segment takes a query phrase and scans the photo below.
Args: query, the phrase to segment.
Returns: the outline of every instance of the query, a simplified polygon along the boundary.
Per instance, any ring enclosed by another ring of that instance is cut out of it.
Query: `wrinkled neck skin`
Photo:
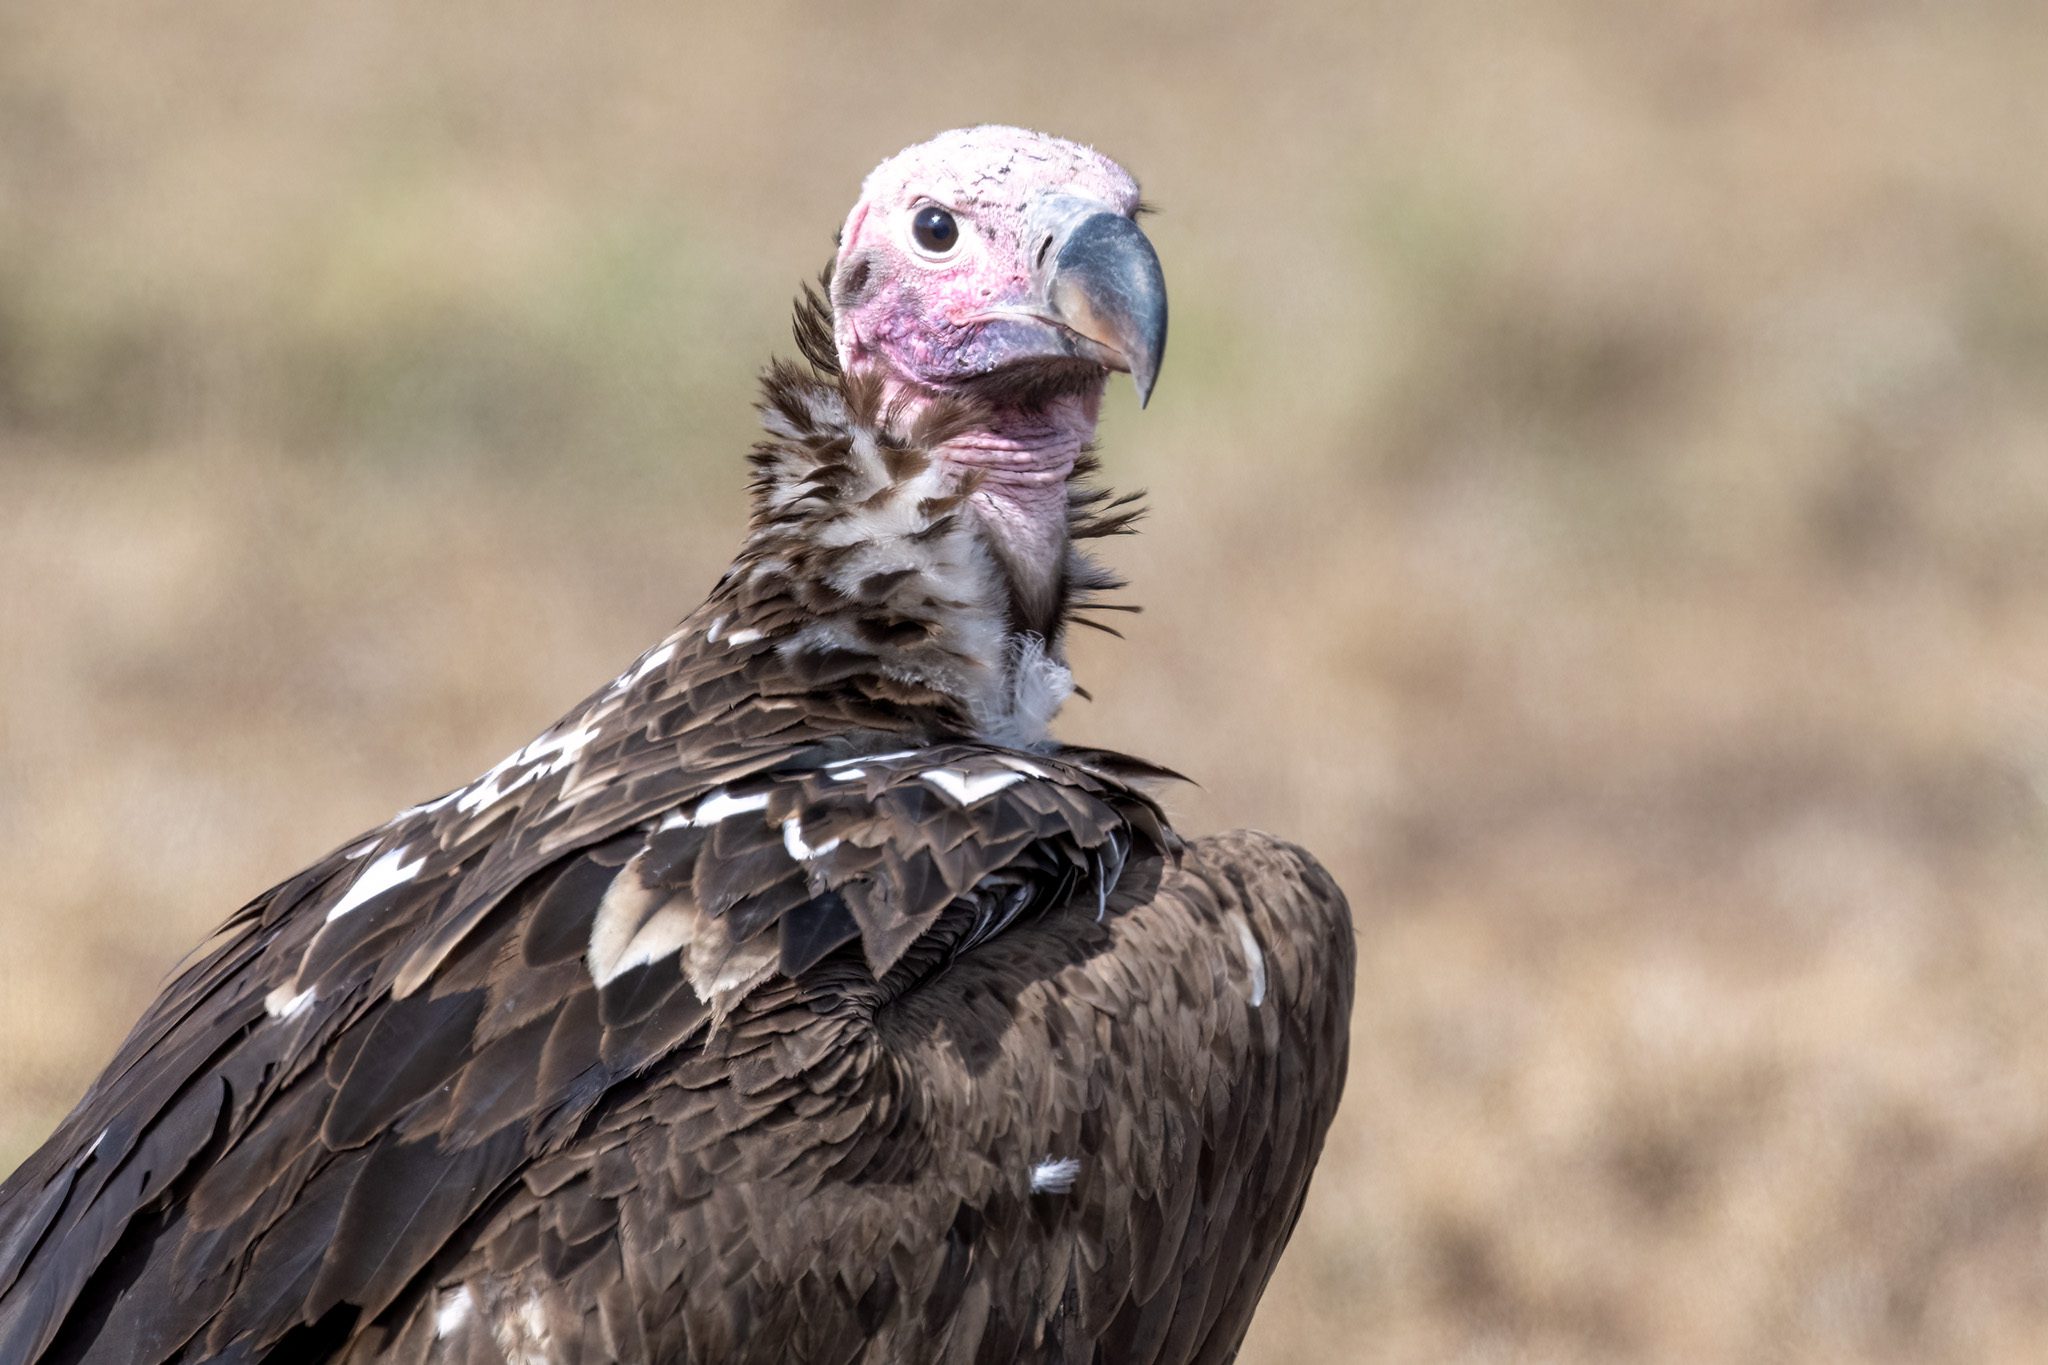
[[[969,502],[1010,582],[1015,628],[1053,641],[1068,553],[1068,482],[1097,425],[1104,382],[1099,381],[1083,392],[1066,392],[1031,405],[995,408],[986,421],[937,447],[933,453],[964,480],[975,481]],[[885,398],[913,419],[936,398],[931,391],[884,370]]]

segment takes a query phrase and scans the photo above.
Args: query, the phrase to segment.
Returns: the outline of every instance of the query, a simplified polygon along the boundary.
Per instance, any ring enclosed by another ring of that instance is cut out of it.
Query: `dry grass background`
[[[1116,550],[1150,612],[1080,660],[1099,701],[1069,716],[1068,733],[1153,754],[1206,781],[1173,801],[1193,828],[1255,822],[1315,847],[1354,896],[1362,951],[1351,1085],[1306,1217],[1245,1355],[1249,1361],[2016,1361],[2048,1359],[2048,148],[2048,10],[2031,0],[1543,0],[1394,5],[747,6],[297,5],[4,0],[0,28],[0,1167],[20,1158],[68,1107],[175,958],[233,905],[355,830],[482,771],[692,606],[736,541],[750,384],[867,166],[904,143],[963,121],[1023,121],[1097,142],[1144,177],[1174,292],[1174,343],[1152,412],[1117,396],[1105,423],[1111,473],[1155,491],[1148,533]]]

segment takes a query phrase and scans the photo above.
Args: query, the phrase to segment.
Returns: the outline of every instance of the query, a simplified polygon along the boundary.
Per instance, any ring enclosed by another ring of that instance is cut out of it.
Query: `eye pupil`
[[[959,235],[957,223],[950,212],[938,206],[928,206],[918,212],[913,221],[913,236],[920,247],[936,254],[948,253],[957,243]]]

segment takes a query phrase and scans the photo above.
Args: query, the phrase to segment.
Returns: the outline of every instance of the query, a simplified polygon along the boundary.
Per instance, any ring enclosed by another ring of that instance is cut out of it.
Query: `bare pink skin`
[[[986,126],[948,132],[893,156],[872,171],[840,235],[835,290],[859,282],[838,309],[836,337],[840,360],[849,369],[880,368],[890,397],[912,411],[978,368],[989,349],[988,330],[1009,311],[1034,305],[1034,256],[1041,245],[1028,222],[1032,204],[1048,194],[1086,198],[1128,216],[1138,208],[1138,185],[1123,169],[1091,149],[1047,135],[1012,127]],[[1101,382],[1086,394],[1057,399],[1041,407],[1000,412],[985,429],[970,432],[941,448],[944,458],[960,468],[985,470],[975,505],[1014,568],[1028,579],[1052,581],[1065,556],[1067,480],[1098,419]],[[935,203],[953,213],[961,240],[938,259],[915,244],[910,227],[918,210]]]

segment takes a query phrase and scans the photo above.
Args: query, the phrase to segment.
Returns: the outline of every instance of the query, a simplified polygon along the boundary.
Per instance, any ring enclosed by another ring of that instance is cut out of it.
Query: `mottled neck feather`
[[[1067,541],[1059,584],[1049,600],[1032,608],[992,537],[969,503],[976,476],[934,456],[934,450],[986,418],[975,401],[949,399],[928,403],[911,419],[885,405],[878,378],[840,373],[832,347],[829,315],[818,293],[807,290],[797,307],[796,338],[808,365],[777,361],[765,374],[761,410],[766,435],[752,453],[752,523],[740,554],[713,599],[724,638],[749,631],[791,662],[845,676],[867,672],[885,686],[930,691],[951,704],[966,729],[995,742],[1030,748],[1048,743],[1047,725],[1073,687],[1064,658],[1068,623],[1099,624],[1082,615],[1122,582],[1078,549],[1078,541],[1129,531],[1140,513],[1135,497],[1114,497],[1084,480],[1097,464],[1085,454],[1068,489]]]

